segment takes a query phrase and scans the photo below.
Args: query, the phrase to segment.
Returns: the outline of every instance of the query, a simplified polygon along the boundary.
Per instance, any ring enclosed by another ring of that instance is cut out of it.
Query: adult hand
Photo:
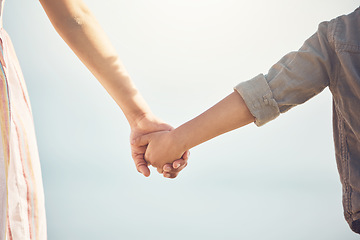
[[[154,116],[150,115],[146,115],[137,121],[136,124],[131,126],[131,132],[130,136],[131,150],[132,157],[136,166],[137,170],[141,173],[147,178],[150,174],[149,163],[145,159],[145,153],[147,146],[141,146],[134,141],[141,136],[154,132],[163,131],[170,131],[174,128],[158,119]],[[164,171],[160,168],[157,169],[159,173],[163,173],[164,177],[175,178],[178,174],[187,164],[189,154],[187,151],[182,158],[175,161],[171,164],[164,165]]]
[[[177,143],[171,131],[157,131],[159,132],[154,132],[146,135],[140,136],[136,138],[134,143],[138,146],[146,146],[146,150],[144,159],[153,166],[161,170],[164,166],[164,165],[168,163],[172,163],[173,161],[181,158],[185,151],[181,149],[181,148]]]

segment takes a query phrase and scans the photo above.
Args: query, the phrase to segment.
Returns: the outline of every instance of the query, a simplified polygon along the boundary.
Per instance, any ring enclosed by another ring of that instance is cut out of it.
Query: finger
[[[187,165],[187,163],[184,163],[186,164],[180,166],[180,167],[175,169],[175,168],[168,169],[167,167],[166,171],[163,172],[166,173],[178,173],[182,171]]]
[[[183,159],[187,161],[190,156],[190,151],[188,150],[183,154],[182,159]]]
[[[138,169],[138,171],[144,175],[145,177],[149,177],[150,175],[150,170],[147,165],[141,165]]]
[[[170,172],[174,169],[173,168],[171,163],[168,163],[163,166],[163,171],[166,172]]]
[[[180,168],[180,167],[185,165],[187,163],[187,159],[177,159],[179,160],[175,160],[172,165],[173,168],[176,169]]]
[[[187,164],[187,160],[182,159],[178,159],[176,160],[171,164],[165,164],[163,168],[163,170],[166,172],[170,172],[175,170],[173,169],[179,169],[179,168],[183,169]]]
[[[143,174],[146,177],[150,176],[150,170],[148,166],[148,163],[142,158],[141,157],[141,156],[136,157],[138,158],[134,158],[134,161],[137,169],[139,173]]]
[[[151,134],[144,134],[146,135],[142,135],[135,138],[131,140],[131,145],[138,146],[145,146],[149,144],[150,140],[150,138]]]
[[[147,146],[139,146],[131,145],[131,154],[133,158],[138,158],[136,157],[141,156],[142,159],[145,152],[146,152]]]
[[[158,169],[157,167],[157,171],[161,174],[163,174],[163,169],[159,167]]]
[[[166,173],[164,172],[163,176],[166,178],[173,179],[177,177],[179,173],[178,172],[172,173]]]

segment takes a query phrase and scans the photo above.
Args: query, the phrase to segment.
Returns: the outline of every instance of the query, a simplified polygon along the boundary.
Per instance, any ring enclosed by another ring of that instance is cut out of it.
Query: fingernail
[[[164,170],[167,171],[171,171],[172,170],[171,167],[167,166],[165,166]]]
[[[174,165],[174,169],[175,167],[176,169],[180,167],[180,163],[175,163]]]
[[[163,177],[170,178],[170,174],[167,173],[163,175],[165,176]]]

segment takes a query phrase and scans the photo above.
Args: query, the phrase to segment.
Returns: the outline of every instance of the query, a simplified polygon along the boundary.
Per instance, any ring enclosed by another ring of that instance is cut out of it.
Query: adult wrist
[[[142,111],[138,111],[140,112],[135,112],[131,114],[132,115],[127,117],[127,118],[131,128],[140,127],[142,126],[144,122],[150,122],[155,121],[155,116],[150,112]]]

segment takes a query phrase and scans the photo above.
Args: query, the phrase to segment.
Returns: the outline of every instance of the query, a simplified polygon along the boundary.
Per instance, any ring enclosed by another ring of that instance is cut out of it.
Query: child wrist
[[[175,150],[178,152],[184,153],[185,151],[189,150],[187,145],[186,136],[182,132],[177,129],[170,131],[171,141],[172,144],[170,144],[176,148]]]

